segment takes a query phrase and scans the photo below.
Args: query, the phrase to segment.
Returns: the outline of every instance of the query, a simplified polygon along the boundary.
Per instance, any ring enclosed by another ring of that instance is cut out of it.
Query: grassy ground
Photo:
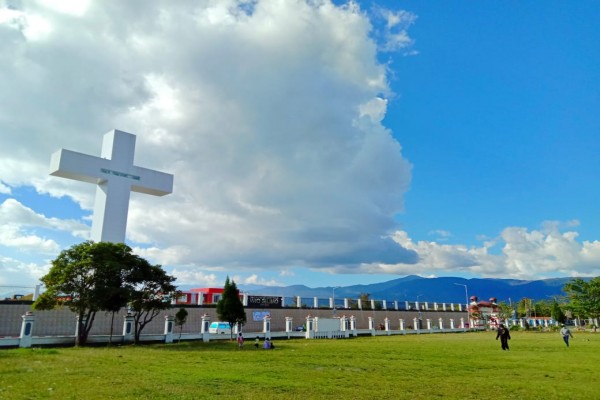
[[[567,349],[558,333],[513,332],[509,352],[501,350],[494,332],[477,333],[370,337],[342,340],[306,340],[302,339],[274,341],[277,347],[274,351],[255,350],[249,342],[241,352],[233,342],[187,343],[164,345],[83,348],[17,349],[0,351],[0,399],[231,399],[522,399],[600,399],[600,384],[597,379],[600,368],[600,334],[577,333]]]

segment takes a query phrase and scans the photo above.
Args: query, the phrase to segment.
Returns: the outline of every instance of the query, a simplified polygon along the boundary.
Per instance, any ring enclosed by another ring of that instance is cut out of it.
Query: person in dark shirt
[[[508,340],[510,340],[511,339],[509,329],[502,324],[500,324],[497,331],[497,335],[496,339],[497,341],[499,337],[501,341],[502,350],[509,350]]]

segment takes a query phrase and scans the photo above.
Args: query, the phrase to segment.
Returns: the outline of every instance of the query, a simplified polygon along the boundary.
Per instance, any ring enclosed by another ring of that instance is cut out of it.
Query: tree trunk
[[[114,319],[115,313],[113,310],[111,318],[110,332],[109,339],[109,346],[113,345],[112,344],[112,340],[114,324]]]

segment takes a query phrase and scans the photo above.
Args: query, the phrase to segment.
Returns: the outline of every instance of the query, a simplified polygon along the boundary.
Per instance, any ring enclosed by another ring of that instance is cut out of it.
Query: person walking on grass
[[[243,349],[244,341],[243,334],[240,332],[237,338],[237,340],[238,346],[240,350]]]
[[[497,331],[497,335],[496,339],[497,341],[499,337],[501,341],[502,350],[509,350],[508,340],[510,340],[511,339],[509,330],[504,324],[500,324]]]
[[[560,332],[567,347],[569,347],[569,337],[573,338],[573,336],[568,328],[563,324],[561,326]]]

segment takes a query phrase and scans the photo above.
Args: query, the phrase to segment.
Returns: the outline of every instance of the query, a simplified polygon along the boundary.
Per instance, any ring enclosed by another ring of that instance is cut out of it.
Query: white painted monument
[[[91,239],[96,242],[108,242],[121,243],[125,241],[125,236],[130,195],[131,191],[158,196],[162,196],[172,193],[173,183],[173,175],[140,167],[133,165],[136,135],[114,129],[104,135],[102,148],[101,157],[92,156],[68,150],[62,149],[51,155],[50,175],[97,184],[91,233]]]

